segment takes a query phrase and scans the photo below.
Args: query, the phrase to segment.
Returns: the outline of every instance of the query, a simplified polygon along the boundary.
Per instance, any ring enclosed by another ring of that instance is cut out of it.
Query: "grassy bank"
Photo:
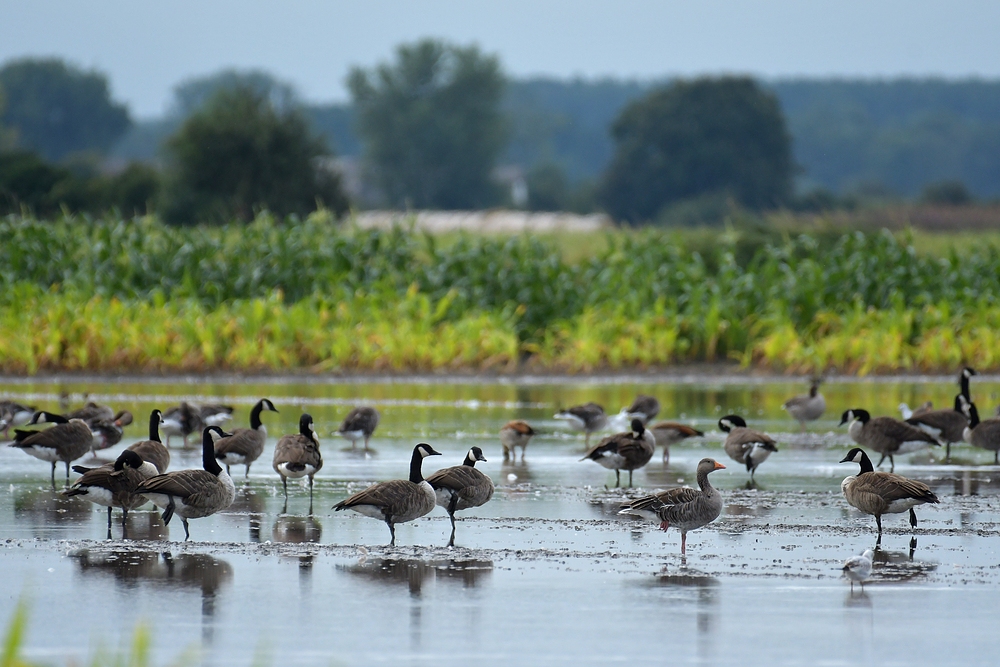
[[[913,234],[822,229],[806,234],[779,227],[708,232],[621,231],[604,234],[590,253],[581,255],[577,238],[568,255],[558,238],[457,236],[443,239],[405,232],[358,231],[316,216],[290,225],[263,216],[249,226],[171,228],[153,219],[43,222],[11,217],[0,222],[0,371],[19,374],[46,371],[334,371],[535,370],[572,372],[659,367],[682,362],[733,360],[774,370],[867,372],[909,370],[948,371],[963,361],[997,369],[995,332],[1000,329],[1000,251],[985,237],[971,247],[918,249]]]

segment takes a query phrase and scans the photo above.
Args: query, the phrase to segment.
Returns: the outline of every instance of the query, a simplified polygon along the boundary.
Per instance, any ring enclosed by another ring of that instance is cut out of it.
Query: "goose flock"
[[[232,406],[183,403],[166,411],[150,412],[148,437],[129,446],[113,461],[94,467],[72,466],[81,476],[70,485],[72,462],[121,442],[123,427],[132,422],[132,414],[89,402],[80,410],[58,414],[7,400],[0,402],[0,430],[13,430],[11,446],[50,464],[53,488],[58,462],[66,465],[66,493],[108,509],[108,539],[112,538],[112,510],[121,509],[124,538],[128,513],[150,502],[160,508],[164,525],[179,516],[187,539],[191,539],[189,521],[227,510],[238,495],[230,466],[244,465],[244,479],[264,451],[268,433],[262,413],[279,411],[271,400],[262,397],[249,412],[249,428],[223,429],[235,414]],[[911,529],[917,529],[916,507],[941,502],[928,485],[894,473],[895,457],[927,447],[944,447],[949,461],[951,445],[963,442],[992,452],[1000,465],[1000,417],[981,420],[968,385],[976,371],[965,367],[959,377],[960,390],[950,410],[935,410],[929,405],[913,411],[905,408],[903,420],[871,414],[862,407],[843,410],[840,422],[856,445],[839,462],[859,464],[858,473],[845,478],[840,487],[847,504],[876,519],[878,545],[883,533],[882,515],[908,513]],[[476,466],[488,460],[480,446],[470,447],[461,463],[423,476],[424,459],[442,454],[425,441],[414,445],[407,477],[378,482],[336,503],[334,511],[350,510],[386,523],[392,547],[396,545],[396,525],[424,517],[440,506],[450,519],[449,547],[456,545],[456,513],[484,506],[494,495],[494,481]],[[651,463],[658,446],[663,445],[663,462],[668,463],[670,446],[705,434],[691,425],[673,421],[653,422],[662,407],[653,396],[641,396],[610,419],[602,406],[592,402],[560,410],[554,418],[583,433],[586,452],[581,459],[615,471],[616,487],[621,486],[621,471],[629,472],[628,486],[632,488],[634,472]],[[636,497],[627,492],[618,514],[653,522],[665,531],[673,527],[680,532],[680,554],[686,554],[687,534],[716,520],[724,509],[723,494],[713,486],[708,475],[727,466],[707,456],[695,468],[697,487],[672,488]],[[311,516],[314,478],[324,468],[320,441],[312,415],[302,413],[297,432],[280,436],[274,449],[272,467],[282,485],[287,513],[288,479],[308,481]],[[743,415],[727,414],[716,423],[724,438],[721,451],[745,469],[752,489],[758,468],[780,450],[774,437],[748,425]],[[352,410],[334,432],[367,451],[381,418],[375,407],[361,406]],[[516,460],[519,447],[523,463],[530,440],[540,432],[523,419],[509,421],[498,430],[504,461]],[[804,429],[826,411],[826,402],[815,378],[807,394],[791,398],[782,406]],[[170,471],[170,436],[186,439],[197,431],[201,436],[201,468]],[[862,584],[871,574],[871,558],[867,552],[844,563],[845,576]],[[607,428],[615,419],[626,420],[629,428],[590,445],[591,435]],[[877,470],[888,458],[889,472]],[[881,455],[876,465],[868,454]]]

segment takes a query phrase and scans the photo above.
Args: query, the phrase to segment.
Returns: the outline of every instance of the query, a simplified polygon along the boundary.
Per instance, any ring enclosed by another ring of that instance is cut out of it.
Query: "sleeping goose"
[[[128,511],[139,507],[147,502],[146,498],[136,493],[136,490],[143,481],[158,474],[154,465],[148,462],[144,462],[140,455],[130,450],[124,450],[114,462],[92,469],[75,466],[73,470],[83,474],[71,488],[66,491],[67,496],[79,496],[98,505],[107,507],[108,520],[107,533],[108,539],[112,539],[112,508],[121,508],[123,513],[122,520],[123,531],[127,530],[126,524]]]
[[[825,411],[826,405],[825,398],[818,391],[820,379],[816,378],[812,382],[808,394],[794,397],[786,401],[783,406],[790,416],[800,422],[802,432],[806,431],[806,422],[818,420]]]
[[[435,491],[437,504],[446,509],[451,521],[452,529],[448,546],[453,548],[455,535],[455,512],[483,505],[490,500],[494,492],[494,484],[489,477],[474,467],[477,461],[487,462],[480,447],[472,447],[467,454],[462,465],[439,470],[428,477],[427,481]]]
[[[638,395],[631,405],[627,408],[622,408],[619,416],[629,420],[634,419],[638,419],[642,422],[644,426],[658,414],[660,410],[660,402],[654,397],[646,395]]]
[[[862,409],[852,409],[844,412],[839,425],[849,424],[849,435],[857,444],[870,448],[882,454],[879,467],[887,456],[891,463],[890,472],[894,471],[894,455],[911,453],[932,446],[941,446],[937,439],[916,427],[891,417],[883,417],[871,418],[868,412]]]
[[[278,473],[282,480],[286,503],[288,498],[287,487],[287,481],[289,477],[296,479],[308,476],[310,495],[310,515],[312,506],[314,476],[322,468],[323,464],[319,441],[315,431],[312,415],[304,413],[300,416],[299,425],[299,433],[283,436],[278,442],[275,449],[272,464],[273,469]]]
[[[28,454],[41,460],[51,462],[52,471],[51,482],[55,488],[54,475],[57,461],[64,461],[66,466],[66,478],[68,483],[71,462],[83,456],[89,451],[93,441],[93,436],[90,429],[82,419],[71,419],[55,414],[41,411],[36,413],[29,422],[29,425],[44,423],[55,424],[48,429],[40,431],[15,430],[15,440],[10,446],[18,448]]]
[[[113,420],[115,417],[115,413],[111,407],[98,404],[92,401],[88,401],[84,406],[76,410],[68,412],[64,416],[68,419],[81,419],[88,423],[99,420]]]
[[[751,481],[753,481],[756,468],[766,460],[772,452],[777,452],[776,442],[769,436],[761,432],[748,428],[744,419],[737,415],[733,414],[722,417],[718,423],[720,430],[727,433],[724,447],[727,454],[738,463],[745,464],[747,471],[751,473]]]
[[[585,446],[589,448],[589,438],[591,433],[604,429],[607,425],[607,417],[602,406],[592,402],[561,410],[554,415],[554,419],[563,420],[573,429],[585,432]]]
[[[686,487],[671,489],[637,499],[624,504],[618,514],[638,516],[659,523],[664,532],[671,526],[678,528],[681,532],[681,554],[686,554],[686,532],[705,526],[720,515],[723,505],[722,497],[709,481],[708,475],[715,470],[725,469],[725,466],[710,458],[704,458],[698,463],[697,472],[698,490]]]
[[[133,421],[133,414],[125,409],[117,413],[110,419],[99,419],[87,421],[92,431],[93,441],[91,448],[91,454],[96,457],[96,451],[109,448],[119,443],[123,435],[124,427],[130,425]]]
[[[170,437],[181,435],[185,449],[188,445],[188,436],[193,433],[201,433],[206,425],[202,420],[198,408],[190,403],[182,401],[179,405],[169,408],[162,414],[163,422],[163,430],[167,437],[167,443],[169,447]]]
[[[964,407],[969,419],[969,423],[963,431],[963,439],[973,446],[995,452],[994,466],[1000,464],[1000,418],[992,418],[980,422],[978,411],[974,403],[969,401],[964,403]]]
[[[394,480],[377,483],[358,493],[342,501],[332,508],[336,511],[350,509],[370,517],[383,520],[390,529],[391,539],[389,546],[395,546],[394,524],[411,521],[427,514],[436,506],[437,498],[434,490],[422,476],[421,471],[422,461],[426,456],[441,455],[428,444],[419,442],[414,448],[411,459],[409,480]]]
[[[665,421],[661,421],[649,427],[655,438],[656,443],[664,446],[662,461],[665,463],[669,462],[669,450],[671,446],[678,443],[687,438],[704,436],[703,432],[690,426],[675,422]]]
[[[337,433],[346,439],[351,441],[352,451],[356,446],[356,440],[364,439],[364,448],[367,452],[369,441],[380,421],[380,415],[375,408],[363,406],[352,410],[343,421]]]
[[[264,397],[253,406],[250,416],[250,428],[240,428],[234,429],[231,435],[220,440],[215,444],[215,457],[225,463],[228,472],[231,465],[241,464],[245,465],[245,478],[248,478],[250,465],[262,454],[266,440],[267,432],[266,426],[262,423],[260,415],[263,410],[278,412],[271,401]]]
[[[906,423],[916,427],[942,442],[946,443],[946,461],[950,463],[950,448],[953,443],[963,441],[965,427],[969,426],[969,420],[963,411],[963,395],[958,393],[955,397],[953,410],[930,410],[922,412],[914,411],[913,416],[906,419]]]
[[[170,460],[170,454],[168,449],[163,445],[159,435],[159,427],[162,422],[161,410],[155,409],[151,411],[149,423],[149,436],[148,440],[136,442],[127,448],[137,453],[145,461],[156,467],[158,474],[166,473]]]
[[[882,534],[881,515],[909,511],[910,525],[915,528],[918,524],[913,507],[926,503],[939,503],[938,498],[926,484],[892,473],[875,471],[867,454],[861,448],[852,448],[840,463],[854,462],[860,464],[859,475],[846,477],[841,484],[842,491],[848,503],[859,510],[876,518],[879,541]]]
[[[174,513],[180,516],[185,530],[185,542],[190,538],[188,519],[206,517],[229,507],[235,499],[236,491],[231,477],[219,464],[215,456],[215,436],[224,437],[230,436],[219,427],[211,426],[203,430],[203,469],[190,469],[171,472],[155,476],[140,484],[135,492],[143,495],[163,510],[162,517],[164,525],[168,525]]]
[[[503,457],[504,461],[511,459],[516,460],[516,447],[521,447],[522,451],[522,455],[521,460],[524,461],[526,447],[530,440],[536,433],[528,423],[522,420],[513,420],[504,425],[500,431],[500,438],[503,451]]]
[[[2,428],[4,441],[9,438],[8,430],[12,427],[17,427],[27,424],[35,414],[36,410],[33,406],[25,406],[14,401],[8,400],[0,400],[0,428]]]
[[[586,453],[580,460],[591,460],[606,468],[616,470],[616,487],[620,486],[620,470],[627,470],[629,474],[629,487],[632,487],[632,481],[633,471],[646,465],[651,459],[655,451],[656,443],[655,438],[651,432],[645,428],[640,419],[633,419],[631,423],[631,432],[626,432],[613,435],[603,439]]]

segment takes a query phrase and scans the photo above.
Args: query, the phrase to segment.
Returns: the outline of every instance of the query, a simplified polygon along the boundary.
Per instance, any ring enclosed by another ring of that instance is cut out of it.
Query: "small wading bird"
[[[842,570],[844,574],[849,580],[851,584],[851,591],[853,594],[853,586],[854,582],[859,582],[861,586],[862,591],[864,591],[864,582],[869,578],[871,574],[874,556],[873,550],[867,549],[861,555],[848,558],[844,563]]]
[[[591,460],[606,468],[616,470],[616,488],[620,486],[620,470],[627,470],[629,474],[629,487],[632,487],[632,478],[634,470],[644,467],[651,459],[655,450],[656,442],[652,433],[644,427],[640,419],[633,419],[631,425],[632,431],[613,435],[603,439],[586,453],[580,460]]]
[[[882,536],[881,515],[886,514],[909,512],[910,527],[916,528],[917,520],[913,507],[927,503],[939,503],[938,498],[926,484],[892,473],[875,471],[867,454],[861,448],[852,448],[840,463],[860,463],[860,474],[846,477],[842,482],[841,487],[845,498],[850,505],[876,518],[879,544]]]
[[[726,452],[733,460],[746,466],[747,471],[751,473],[751,482],[753,481],[756,468],[761,464],[774,452],[778,451],[775,442],[770,436],[747,427],[746,423],[742,417],[733,414],[722,417],[718,423],[720,430],[727,433],[724,448]]]
[[[815,377],[812,381],[808,394],[794,397],[785,402],[783,406],[790,416],[800,422],[802,432],[806,432],[806,422],[818,420],[825,413],[826,404],[825,399],[818,389],[821,379]]]
[[[441,455],[428,444],[420,443],[415,446],[411,458],[409,480],[394,480],[377,483],[333,506],[334,511],[349,509],[370,517],[383,520],[390,529],[391,540],[389,546],[395,546],[395,536],[394,525],[414,520],[427,514],[436,506],[437,498],[434,490],[421,474],[422,461],[426,456]]]
[[[585,431],[585,446],[589,448],[589,438],[592,433],[604,429],[607,425],[607,417],[603,407],[593,402],[571,407],[556,413],[553,418],[566,421],[569,426],[575,430]]]
[[[448,546],[453,548],[455,535],[455,512],[483,505],[490,500],[494,492],[494,484],[489,477],[474,467],[477,461],[487,462],[480,447],[472,447],[467,454],[462,465],[439,470],[428,477],[427,481],[435,491],[437,504],[443,507],[448,512],[452,529]]]
[[[236,493],[234,484],[228,472],[221,467],[215,455],[215,437],[223,438],[231,436],[216,425],[204,429],[202,454],[203,468],[175,471],[149,478],[136,489],[136,493],[143,495],[163,510],[162,517],[164,524],[168,525],[174,513],[180,516],[185,530],[185,542],[190,538],[188,519],[206,517],[228,508],[235,499]]]
[[[686,554],[686,536],[687,532],[704,526],[713,521],[720,515],[723,505],[722,497],[709,481],[708,475],[715,470],[725,469],[725,466],[710,458],[704,458],[699,463],[697,469],[697,479],[699,490],[686,487],[671,489],[637,499],[624,504],[618,514],[638,516],[660,524],[660,528],[665,531],[672,526],[681,531],[681,554]]]

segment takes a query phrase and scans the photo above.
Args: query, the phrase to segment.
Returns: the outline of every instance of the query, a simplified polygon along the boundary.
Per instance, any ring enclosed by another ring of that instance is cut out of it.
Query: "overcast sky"
[[[344,79],[351,65],[368,66],[390,58],[395,45],[430,35],[463,44],[476,42],[486,51],[499,54],[510,75],[658,78],[669,75],[729,72],[751,73],[770,78],[796,76],[889,77],[901,75],[1000,78],[1000,1],[871,0],[650,1],[558,0],[505,0],[501,3],[472,0],[359,0],[355,2],[232,0],[0,0],[0,62],[23,56],[61,56],[79,65],[108,73],[115,97],[128,103],[134,116],[159,116],[169,103],[172,87],[183,79],[229,67],[265,69],[294,84],[308,101],[346,100]]]

